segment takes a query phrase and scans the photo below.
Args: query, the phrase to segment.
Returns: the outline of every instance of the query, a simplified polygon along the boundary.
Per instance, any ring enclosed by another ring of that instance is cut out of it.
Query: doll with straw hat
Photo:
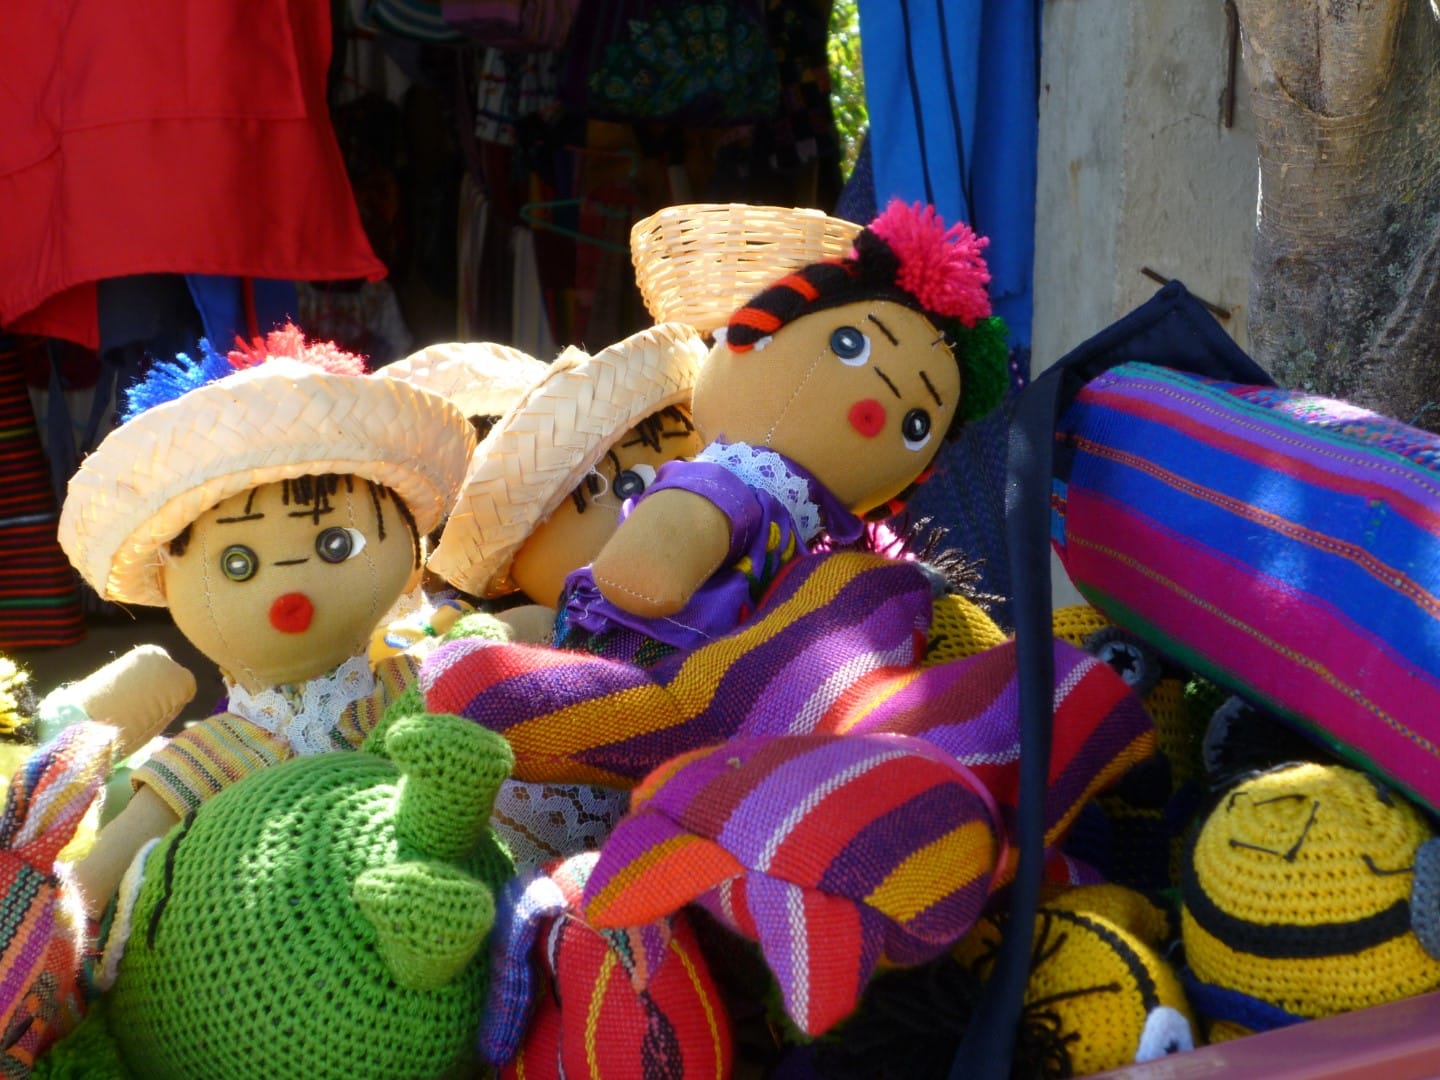
[[[180,631],[221,669],[228,692],[227,711],[188,726],[132,776],[135,795],[75,869],[91,913],[101,911],[133,856],[207,798],[250,772],[291,756],[359,745],[391,697],[414,676],[414,666],[400,658],[373,671],[364,650],[375,625],[421,573],[422,538],[439,522],[462,476],[475,436],[463,413],[445,399],[400,380],[366,373],[363,361],[328,344],[308,342],[290,326],[223,356],[203,342],[199,357],[159,363],[129,394],[127,415],[72,476],[59,525],[60,542],[78,571],[102,597],[119,603],[167,607]]]
[[[606,649],[613,656],[644,649],[648,640],[687,650],[726,632],[745,617],[784,564],[825,536],[838,545],[860,539],[863,516],[889,516],[926,474],[944,438],[998,404],[1007,380],[1004,327],[991,313],[983,240],[960,223],[947,226],[931,208],[896,201],[856,236],[848,256],[813,262],[775,280],[733,313],[698,374],[692,401],[693,418],[706,446],[693,462],[669,464],[590,565],[569,578],[560,621],[568,638],[625,643]]]

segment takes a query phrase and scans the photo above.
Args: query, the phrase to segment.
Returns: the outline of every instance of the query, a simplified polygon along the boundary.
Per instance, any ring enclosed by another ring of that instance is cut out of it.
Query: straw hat
[[[639,289],[648,310],[657,321],[686,322],[704,334],[726,325],[732,313],[787,272],[817,262],[848,256],[861,226],[812,209],[736,204],[685,204],[667,207],[637,222],[631,229],[630,246]]]
[[[548,365],[515,348],[491,342],[454,342],[431,345],[380,369],[379,374],[404,381],[441,396],[452,402],[466,417],[503,415],[518,401],[525,391],[548,371]]]
[[[270,357],[143,411],[114,429],[82,463],[70,482],[58,526],[59,541],[75,567],[103,598],[124,603],[165,606],[159,575],[161,548],[206,511],[228,497],[264,484],[314,474],[352,474],[388,487],[404,501],[422,535],[437,526],[462,478],[475,438],[467,418],[443,397],[383,375],[340,374],[284,357]]]
[[[515,588],[505,579],[515,553],[617,441],[645,417],[672,405],[688,404],[696,373],[708,350],[698,332],[691,326],[669,323],[646,329],[592,356],[573,348],[565,351],[480,443],[429,567],[456,586],[477,595],[501,595]]]

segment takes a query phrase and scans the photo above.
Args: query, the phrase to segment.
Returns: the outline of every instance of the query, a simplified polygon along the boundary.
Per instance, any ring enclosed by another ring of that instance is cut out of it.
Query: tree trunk
[[[1252,271],[1250,324],[1252,352],[1281,385],[1338,397],[1431,430],[1440,430],[1440,28],[1431,0],[1239,0],[1246,75],[1250,81],[1259,153],[1260,192]]]

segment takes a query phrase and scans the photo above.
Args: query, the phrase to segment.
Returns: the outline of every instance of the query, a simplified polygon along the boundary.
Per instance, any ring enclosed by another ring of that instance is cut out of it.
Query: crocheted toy
[[[618,931],[599,931],[587,924],[578,906],[597,855],[588,852],[514,878],[501,892],[492,952],[494,972],[480,1037],[481,1055],[513,1080],[619,1076],[729,1076],[734,1056],[728,1016],[690,923],[684,912],[647,926]]]
[[[125,875],[94,976],[105,993],[77,1032],[39,1062],[38,1077],[208,1077],[217,1080],[284,1077],[441,1077],[471,1065],[490,970],[485,941],[494,918],[494,892],[513,874],[511,862],[486,827],[491,802],[511,763],[503,740],[459,718],[398,716],[368,740],[362,750],[298,757],[262,771],[222,791],[150,848]]]
[[[1018,728],[1013,641],[949,662],[921,667],[932,601],[930,580],[920,565],[850,551],[791,560],[747,624],[708,645],[666,658],[649,670],[593,656],[464,640],[444,645],[427,660],[420,677],[429,711],[463,714],[505,734],[517,755],[517,775],[530,779],[635,785],[630,813],[606,842],[586,890],[585,913],[592,926],[612,928],[645,925],[697,900],[725,924],[760,942],[795,1022],[808,1033],[822,1031],[849,1012],[877,962],[917,963],[946,948],[972,925],[991,892],[1014,872],[1009,822],[1017,791]],[[1122,680],[1092,656],[1056,642],[1057,714],[1045,840],[1056,843],[1084,801],[1153,751],[1153,725]]]
[[[1170,936],[1167,915],[1139,893],[1116,885],[1092,885],[1066,890],[1040,906],[1036,919],[1032,965],[1025,995],[1026,1030],[1049,1029],[1044,1044],[1053,1061],[1045,1076],[1080,1076],[1193,1049],[1196,1044],[1194,1020],[1177,975],[1161,953]],[[987,975],[1009,921],[1004,914],[987,916],[955,948],[955,955],[978,972]]]
[[[414,673],[400,661],[373,673],[364,653],[373,628],[420,573],[420,538],[437,524],[462,476],[475,437],[464,415],[449,402],[401,381],[364,373],[363,361],[326,344],[307,343],[293,326],[221,356],[203,342],[199,357],[158,363],[130,393],[125,420],[85,459],[71,481],[59,524],[59,539],[74,565],[102,597],[116,602],[166,606],[185,637],[220,667],[228,689],[228,711],[190,725],[134,773],[135,795],[75,869],[92,916],[101,912],[133,856],[206,798],[245,774],[295,754],[359,744],[398,685]]]
[[[1440,988],[1440,847],[1428,822],[1406,801],[1367,774],[1339,766],[1304,763],[1284,767],[1246,779],[1226,792],[1202,824],[1182,876],[1182,936],[1188,968],[1186,988],[1212,1042],[1364,1007]]]
[[[927,469],[947,433],[998,404],[1006,380],[1003,328],[990,314],[982,240],[961,223],[946,228],[932,208],[895,203],[858,235],[850,258],[809,265],[785,276],[736,311],[696,377],[693,417],[705,447],[693,462],[667,465],[594,560],[567,580],[562,632],[638,641],[603,646],[612,655],[627,655],[650,640],[689,649],[734,627],[748,615],[781,565],[809,548],[822,533],[839,545],[858,538],[865,513],[890,514]]]

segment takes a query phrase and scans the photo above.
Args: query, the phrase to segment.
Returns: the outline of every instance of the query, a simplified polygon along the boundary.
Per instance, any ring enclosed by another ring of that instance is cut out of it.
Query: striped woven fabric
[[[71,839],[109,772],[115,732],[95,724],[73,725],[29,757],[9,783],[4,811],[0,818],[0,974],[0,1046],[0,1074],[26,1076],[36,1057],[77,1022],[84,1003],[78,984],[84,921],[73,898],[68,902],[60,896],[63,887],[54,870],[55,856]]]
[[[923,654],[932,604],[929,580],[915,565],[851,551],[793,560],[773,585],[759,611],[740,630],[687,654],[676,654],[647,670],[591,655],[465,639],[443,645],[426,660],[420,675],[428,710],[463,715],[507,736],[516,756],[515,778],[524,781],[591,783],[630,788],[663,760],[734,736],[755,716],[783,716],[804,724],[818,722],[864,675],[894,667],[912,669]]]
[[[1158,367],[1130,363],[1095,379],[1083,389],[1058,429],[1053,539],[1071,578],[1096,608],[1182,663],[1311,730],[1343,755],[1386,774],[1434,809],[1440,804],[1440,439],[1340,402],[1292,392],[1201,380]]]
[[[501,1080],[622,1077],[729,1077],[734,1056],[728,1015],[687,917],[683,913],[659,923],[618,931],[596,931],[582,917],[578,902],[595,860],[593,853],[579,855],[520,879],[500,909],[502,941],[492,951],[496,964],[478,1043],[486,1060],[500,1067]],[[544,971],[547,982],[537,985],[531,965]]]
[[[597,927],[649,922],[689,902],[699,902],[735,931],[758,941],[779,982],[791,1017],[807,1031],[818,1034],[849,1013],[878,961],[912,965],[931,958],[970,929],[992,891],[1011,877],[1017,855],[1013,822],[1018,789],[1018,694],[1013,642],[974,656],[914,672],[883,671],[868,678],[805,734],[787,734],[784,716],[761,717],[736,740],[675,759],[659,768],[632,793],[632,811],[607,841],[586,892],[586,912]],[[1055,734],[1045,808],[1047,845],[1057,843],[1083,804],[1155,748],[1152,723],[1121,678],[1086,653],[1057,640]]]
[[[0,649],[20,649],[71,645],[85,637],[77,579],[57,540],[58,508],[27,388],[20,349],[0,347],[0,499]]]

